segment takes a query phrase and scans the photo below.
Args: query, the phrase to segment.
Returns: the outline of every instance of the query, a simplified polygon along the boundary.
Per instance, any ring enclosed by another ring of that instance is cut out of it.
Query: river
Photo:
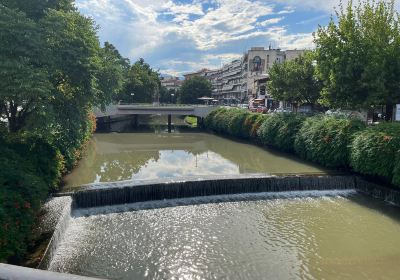
[[[218,175],[252,173],[285,174],[322,174],[327,171],[319,167],[305,162],[293,156],[265,149],[252,144],[236,141],[206,133],[103,133],[96,133],[89,145],[86,155],[72,172],[65,177],[65,190],[72,190],[81,185],[90,183],[142,179],[175,178],[185,176],[208,175]]]
[[[259,200],[235,202],[228,202],[212,203],[118,213],[113,212],[119,207],[106,207],[90,210],[75,210],[65,235],[50,265],[50,270],[115,279],[349,279],[397,279],[400,274],[400,226],[398,209],[349,191],[338,192],[284,193],[272,198],[259,196]]]

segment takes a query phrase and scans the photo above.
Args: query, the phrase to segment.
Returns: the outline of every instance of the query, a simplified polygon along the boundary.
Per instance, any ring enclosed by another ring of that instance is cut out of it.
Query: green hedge
[[[355,133],[365,128],[365,125],[359,120],[353,119],[323,116],[309,117],[305,120],[295,139],[295,150],[298,155],[303,158],[320,164],[327,167],[348,167],[350,158],[350,146]]]
[[[221,108],[212,112],[206,117],[205,122],[205,127],[218,133],[225,134],[236,137],[246,139],[252,138],[256,138],[258,129],[262,123],[266,118],[266,116],[261,114],[255,114],[251,113],[246,110],[234,108]]]
[[[269,116],[270,115],[265,115],[258,113],[250,113],[246,119],[244,126],[246,131],[248,132],[248,136],[249,138],[258,139],[258,131],[261,126],[264,122]]]
[[[387,177],[395,184],[400,185],[399,161],[400,157],[400,123],[388,123],[386,124],[381,124],[375,127],[367,129],[357,134],[352,144],[351,153],[351,167],[356,171],[363,174]]]
[[[250,114],[247,110],[237,109],[234,109],[230,110],[229,114],[230,120],[229,118],[228,133],[232,136],[234,136],[240,138],[248,138],[249,133],[250,132],[246,131],[245,122],[247,118]]]
[[[301,115],[295,114],[279,113],[281,114],[274,114],[270,117],[265,120],[257,132],[261,142],[265,145],[269,146],[285,151],[290,152],[294,152],[294,143],[296,135],[305,119],[305,117]]]
[[[385,177],[395,185],[400,186],[400,123],[389,123],[381,124],[372,128],[366,128],[365,124],[360,120],[341,117],[327,116],[322,115],[318,116],[308,117],[296,114],[273,114],[265,115],[247,112],[242,110],[222,108],[212,112],[206,119],[205,124],[206,128],[222,134],[243,138],[251,138],[265,145],[289,152],[294,152],[304,159],[332,168],[346,168],[351,167],[357,172],[368,175]]]
[[[5,130],[0,135],[0,250],[0,262],[8,262],[12,256],[14,261],[22,258],[31,239],[31,230],[38,212],[42,204],[47,198],[49,193],[57,189],[63,173],[74,166],[95,128],[95,118],[89,115],[87,120],[82,126],[81,137],[70,143],[57,143],[49,139],[45,139],[37,135],[28,133],[10,134]],[[60,151],[62,145],[63,153]]]

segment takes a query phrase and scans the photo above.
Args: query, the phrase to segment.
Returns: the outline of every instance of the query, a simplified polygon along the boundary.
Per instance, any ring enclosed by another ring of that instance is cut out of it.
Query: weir
[[[62,239],[65,231],[68,226],[69,221],[71,217],[72,205],[72,198],[69,197],[66,201],[63,208],[58,221],[54,230],[54,232],[47,247],[43,257],[39,264],[38,268],[43,269],[47,269],[48,266],[56,250],[58,245]]]
[[[187,180],[175,180],[146,182],[134,184],[131,182],[118,182],[110,184],[98,184],[95,186],[88,185],[86,190],[77,191],[73,194],[74,206],[77,208],[84,208],[149,201],[171,199],[234,194],[245,193],[278,192],[315,190],[334,190],[355,189],[355,178],[351,176],[286,176],[282,177],[270,176],[251,176],[243,175],[241,176],[204,178]]]
[[[211,198],[211,202],[219,202],[218,196],[225,195],[234,195],[232,201],[237,200],[257,197],[263,193],[273,193],[307,191],[355,190],[399,206],[400,202],[400,192],[368,181],[361,177],[341,175],[331,176],[303,176],[299,175],[277,176],[258,174],[241,175],[193,177],[174,179],[141,180],[91,184],[82,186],[82,190],[72,193],[62,193],[57,196],[65,196],[69,198],[65,204],[45,254],[38,268],[47,269],[63,237],[74,209],[78,210],[96,207],[129,204],[140,202],[165,201],[165,203],[159,203],[154,207],[168,207],[168,200],[175,199],[196,198],[180,204],[186,205],[194,201],[193,204],[207,203],[207,197]],[[136,207],[126,208],[131,210]],[[239,194],[249,194],[242,196]]]

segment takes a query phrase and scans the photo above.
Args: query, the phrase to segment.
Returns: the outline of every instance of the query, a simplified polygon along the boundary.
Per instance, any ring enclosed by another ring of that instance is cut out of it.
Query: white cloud
[[[285,18],[283,17],[279,17],[277,18],[273,18],[265,20],[257,24],[264,27],[270,25],[275,24],[279,22]]]
[[[176,59],[161,58],[154,67],[160,67],[161,71],[173,74],[190,71],[201,68],[214,68],[235,58],[240,57],[241,53],[221,50],[226,46],[231,46],[237,43],[249,40],[260,40],[266,43],[273,42],[282,47],[291,48],[312,47],[312,35],[307,33],[295,34],[289,34],[285,27],[274,26],[282,21],[285,17],[275,17],[279,15],[293,13],[299,2],[294,0],[285,1],[285,7],[279,10],[270,0],[194,0],[188,4],[180,4],[171,0],[77,0],[77,7],[86,14],[93,17],[100,26],[100,36],[111,42],[124,42],[118,47],[124,55],[134,59],[141,57],[152,56],[164,51],[166,47],[179,49],[183,45],[190,46],[192,54],[197,53],[196,57],[192,55],[189,59],[182,59],[180,52],[176,51]],[[309,0],[304,0],[304,5],[312,6],[317,1]],[[204,8],[205,3],[212,4],[209,8]],[[332,3],[337,1],[327,1]]]
[[[240,59],[242,55],[241,53],[221,53],[219,54],[204,54],[198,57],[198,60],[194,61],[182,60],[177,59],[167,60],[161,61],[160,64],[161,68],[160,69],[162,73],[168,74],[174,76],[181,76],[186,73],[205,68],[210,69],[216,69],[229,62],[236,59]],[[183,70],[175,70],[178,68]]]
[[[349,2],[349,0],[300,0],[302,1],[296,0],[278,0],[276,1],[299,9],[305,9],[312,10],[323,11],[329,14],[334,14],[335,10],[339,9],[340,5],[341,2],[345,8]],[[396,0],[395,2],[395,6],[399,11],[400,7],[400,1]],[[356,5],[361,2],[361,4],[363,0],[353,0],[353,4]],[[264,2],[271,2],[268,0],[261,0]],[[388,1],[389,3],[389,0],[385,0]]]
[[[168,1],[167,3],[163,5],[163,9],[165,9],[171,13],[172,14],[187,14],[204,15],[201,4],[197,3],[198,4],[188,4],[178,5],[176,4],[172,1]]]

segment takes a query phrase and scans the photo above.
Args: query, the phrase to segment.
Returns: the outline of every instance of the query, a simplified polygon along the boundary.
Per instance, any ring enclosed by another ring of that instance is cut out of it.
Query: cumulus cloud
[[[157,66],[164,71],[177,73],[205,67],[210,68],[218,67],[222,63],[226,63],[228,59],[239,57],[242,51],[232,51],[237,43],[247,41],[251,42],[256,41],[267,45],[270,41],[279,42],[279,46],[290,48],[312,48],[312,38],[311,33],[289,33],[287,27],[283,25],[278,26],[289,14],[294,13],[300,2],[296,0],[283,1],[279,7],[280,0],[192,0],[187,2],[167,0],[77,0],[77,7],[84,13],[94,18],[100,26],[100,38],[115,43],[124,55],[134,59],[141,57],[157,57]],[[165,48],[176,48],[175,57],[163,58],[156,54],[168,52]],[[310,0],[303,0],[304,5],[308,7],[315,5],[316,1]],[[185,53],[180,53],[183,44],[191,47],[191,51],[184,49]],[[330,0],[325,6],[331,6],[338,1]],[[191,57],[183,59],[183,54]]]

